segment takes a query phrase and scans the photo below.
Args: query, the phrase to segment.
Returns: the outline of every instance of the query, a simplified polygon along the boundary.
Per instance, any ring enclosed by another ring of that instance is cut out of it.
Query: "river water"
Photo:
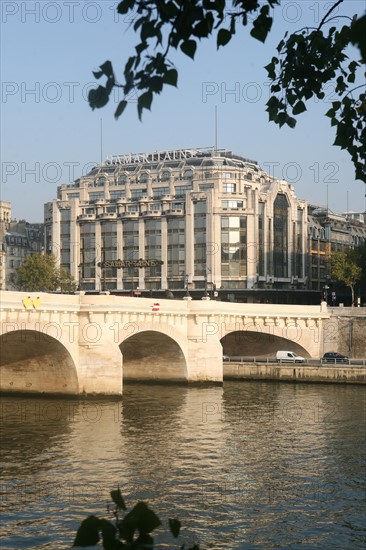
[[[90,513],[108,518],[106,509],[110,491],[119,485],[129,507],[144,499],[166,524],[168,517],[178,517],[182,523],[180,543],[200,542],[201,548],[222,549],[278,548],[309,549],[350,549],[365,548],[365,390],[362,386],[321,384],[294,384],[244,381],[226,382],[224,386],[198,387],[151,385],[125,385],[123,400],[85,400],[6,397],[1,398],[2,426],[1,440],[2,446],[1,549],[65,549],[71,547],[78,525]],[[157,538],[164,545],[164,537]]]

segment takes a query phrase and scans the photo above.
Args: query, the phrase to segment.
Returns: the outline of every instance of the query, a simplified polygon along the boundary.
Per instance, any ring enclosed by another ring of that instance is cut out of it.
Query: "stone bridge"
[[[108,295],[69,295],[2,291],[0,295],[1,346],[0,389],[4,392],[18,392],[64,394],[91,394],[122,395],[123,380],[152,380],[176,382],[208,382],[221,383],[223,379],[223,353],[229,355],[272,356],[277,349],[291,350],[307,357],[319,357],[323,352],[323,326],[330,317],[325,303],[318,306],[297,306],[266,304],[246,304],[204,300],[159,300]]]

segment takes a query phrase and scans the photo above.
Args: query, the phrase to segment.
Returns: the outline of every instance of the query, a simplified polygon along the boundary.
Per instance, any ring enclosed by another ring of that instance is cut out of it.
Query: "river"
[[[123,399],[85,400],[3,396],[1,400],[2,428],[1,549],[66,549],[71,547],[78,525],[89,513],[108,518],[106,509],[110,491],[119,485],[129,507],[139,500],[145,500],[166,524],[168,517],[178,517],[183,524],[179,544],[199,542],[202,548],[219,549],[283,548],[302,549],[365,549],[365,389],[361,386],[334,384],[293,384],[249,381],[225,382],[223,386],[198,387],[131,384],[125,386]],[[157,538],[164,544],[164,537]]]

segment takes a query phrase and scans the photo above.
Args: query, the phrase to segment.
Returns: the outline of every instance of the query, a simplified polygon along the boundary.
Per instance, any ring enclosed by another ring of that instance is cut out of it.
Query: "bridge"
[[[231,355],[272,356],[277,349],[291,350],[306,357],[319,357],[323,352],[323,340],[324,326],[330,316],[325,302],[319,306],[295,306],[272,304],[249,304],[202,300],[159,300],[109,295],[71,295],[1,291],[0,296],[1,391],[79,395],[122,395],[124,380],[148,380],[178,382],[204,382],[221,383],[223,379],[223,354]]]

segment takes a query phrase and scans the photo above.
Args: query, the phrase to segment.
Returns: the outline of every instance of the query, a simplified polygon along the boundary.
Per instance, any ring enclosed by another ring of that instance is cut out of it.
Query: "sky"
[[[133,16],[120,16],[116,13],[117,1],[62,0],[56,1],[1,1],[1,199],[12,203],[13,218],[42,223],[44,204],[57,196],[57,186],[72,182],[109,155],[214,146],[216,141],[219,147],[258,161],[262,168],[279,179],[285,179],[295,187],[295,195],[314,204],[326,206],[338,214],[347,210],[362,211],[366,209],[364,184],[354,179],[354,170],[348,154],[333,145],[334,131],[324,114],[336,98],[332,84],[326,85],[324,101],[309,101],[308,111],[300,116],[295,129],[279,128],[268,120],[265,104],[269,97],[268,81],[264,67],[269,63],[285,31],[294,32],[305,26],[317,26],[332,3],[322,0],[283,0],[281,7],[275,10],[273,29],[264,45],[249,36],[248,26],[238,33],[228,45],[218,51],[214,40],[200,42],[194,61],[179,53],[172,57],[179,72],[178,88],[166,87],[162,94],[154,99],[151,112],[144,111],[142,122],[138,121],[135,97],[130,95],[128,108],[117,122],[113,114],[121,98],[116,94],[105,108],[92,111],[87,102],[88,90],[98,84],[91,72],[108,59],[112,61],[117,76],[122,75],[124,64],[133,51],[137,38],[130,26]],[[342,8],[342,15],[362,14],[364,10],[364,0],[347,0]],[[215,108],[217,112],[217,136],[215,132]],[[355,49],[349,56],[358,56]]]

